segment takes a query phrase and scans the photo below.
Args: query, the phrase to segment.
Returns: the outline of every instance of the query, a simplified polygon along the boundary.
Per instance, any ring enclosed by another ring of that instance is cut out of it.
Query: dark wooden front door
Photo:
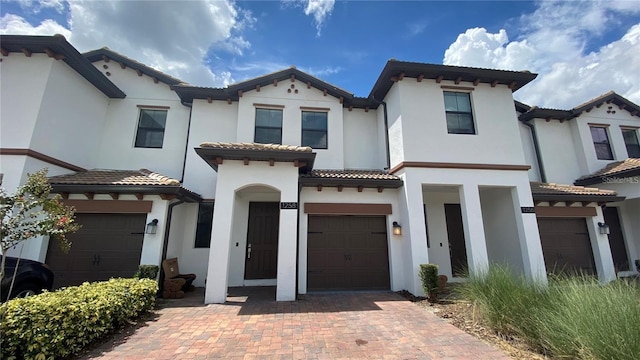
[[[548,273],[578,274],[596,274],[595,264],[589,235],[585,219],[583,218],[539,218],[537,219],[546,269]]]
[[[50,240],[46,260],[54,273],[54,288],[77,285],[86,282],[107,280],[112,277],[132,277],[137,270],[140,263],[146,218],[146,214],[76,214],[76,221],[83,226],[76,233],[68,235],[68,239],[73,243],[68,254],[62,252],[56,240]]]
[[[274,279],[277,275],[277,263],[279,220],[279,215],[280,211],[278,202],[251,202],[249,208],[249,214],[246,255],[245,268],[245,279],[249,280],[254,279]]]
[[[616,271],[626,271],[630,270],[629,261],[619,217],[618,208],[616,207],[605,207],[603,212],[605,223],[609,225],[610,229],[610,234],[608,235],[609,243]]]
[[[452,273],[454,277],[460,277],[465,276],[468,264],[467,259],[466,247],[464,233],[461,210],[460,204],[445,204],[445,214],[448,238],[449,244]]]
[[[307,258],[307,286],[309,290],[388,290],[390,286],[390,281],[386,221],[385,216],[309,216],[307,244],[308,249]]]

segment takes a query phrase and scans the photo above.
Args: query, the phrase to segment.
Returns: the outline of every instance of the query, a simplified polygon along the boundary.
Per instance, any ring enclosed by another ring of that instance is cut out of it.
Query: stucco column
[[[407,286],[407,290],[413,294],[420,296],[424,295],[421,281],[419,276],[420,264],[425,264],[429,263],[429,259],[426,238],[426,231],[423,204],[422,187],[421,183],[417,181],[411,181],[411,178],[405,174],[403,192],[399,192],[401,198],[400,201],[401,218],[396,220],[402,227],[403,234],[400,239],[396,239],[397,235],[391,235],[393,241],[400,241],[404,242],[402,246],[406,261],[405,268],[405,282]],[[393,230],[389,228],[389,233]]]
[[[485,271],[488,267],[488,258],[484,228],[479,192],[477,184],[465,184],[459,188],[459,192],[464,230],[466,250],[469,270],[471,274]]]
[[[169,201],[163,200],[158,196],[154,194],[152,208],[151,212],[147,214],[145,225],[155,219],[158,219],[157,229],[155,234],[144,234],[140,263],[141,264],[161,265],[162,257],[163,239],[166,227],[167,227],[167,218],[169,205]]]
[[[525,184],[520,184],[511,190],[512,197],[519,242],[522,256],[525,275],[528,279],[546,284],[547,282],[546,271],[535,211],[530,213],[529,210],[535,209],[529,183],[527,178]],[[528,208],[524,212],[523,207]]]
[[[599,280],[603,283],[609,282],[615,280],[617,277],[610,248],[608,237],[606,234],[600,234],[598,223],[604,221],[602,210],[599,206],[596,208],[597,216],[586,218],[587,227],[589,232],[594,259],[595,264]]]
[[[228,191],[231,187],[223,182],[226,177],[219,176],[216,193],[216,202],[214,207],[213,222],[211,237],[205,295],[205,304],[226,302],[229,265],[229,257],[235,198],[236,195],[234,191]]]
[[[297,209],[280,209],[278,249],[277,276],[276,301],[292,301],[296,300],[296,260],[297,238]]]

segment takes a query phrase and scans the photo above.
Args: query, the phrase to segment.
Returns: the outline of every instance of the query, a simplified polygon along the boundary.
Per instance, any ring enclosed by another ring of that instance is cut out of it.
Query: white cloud
[[[524,15],[519,19],[521,34],[517,40],[509,41],[507,33],[504,29],[492,34],[483,28],[468,29],[451,44],[444,54],[443,64],[483,67],[514,70],[528,70],[539,73],[538,78],[515,94],[518,99],[531,105],[560,108],[571,108],[589,99],[611,90],[615,91],[635,102],[640,103],[640,40],[640,24],[631,27],[623,37],[589,53],[585,51],[589,41],[602,35],[607,27],[619,21],[617,17],[626,14],[640,13],[640,6],[635,2],[624,1],[620,2],[572,2],[547,1],[539,3],[535,13]]]
[[[18,0],[18,2],[23,9],[35,13],[37,13],[46,8],[51,8],[55,10],[59,13],[63,12],[65,8],[64,3],[66,2],[63,0],[42,0],[38,1],[28,0]]]
[[[71,35],[71,31],[56,22],[52,20],[45,20],[37,26],[33,26],[30,24],[23,18],[19,16],[10,14],[6,14],[0,18],[0,34],[13,34],[36,35],[48,35],[59,34],[63,35],[68,39]]]
[[[316,27],[317,32],[317,36],[321,36],[321,30],[327,18],[333,10],[335,4],[335,0],[281,0],[285,4],[292,4],[295,6],[299,6],[304,7],[304,11],[305,15],[309,16],[309,15],[313,16]]]
[[[49,35],[61,32],[81,52],[87,51],[106,46],[115,51],[188,82],[200,85],[224,86],[233,80],[228,72],[215,73],[203,62],[209,50],[224,51],[239,55],[251,45],[241,34],[241,30],[251,27],[255,21],[250,12],[240,9],[232,2],[226,1],[209,0],[205,1],[75,1],[69,3],[69,30],[52,20],[46,20],[37,26],[31,26],[23,18],[13,15],[4,15],[0,28],[3,33]]]

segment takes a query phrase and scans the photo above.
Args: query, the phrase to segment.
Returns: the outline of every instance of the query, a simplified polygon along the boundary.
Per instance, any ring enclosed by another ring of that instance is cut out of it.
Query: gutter
[[[385,139],[386,161],[386,165],[385,170],[389,171],[390,167],[390,146],[389,142],[388,123],[388,116],[387,105],[385,101],[380,101],[376,99],[374,95],[372,95],[371,98],[373,101],[379,104],[383,105],[383,112],[385,131],[384,130],[385,135]]]
[[[188,106],[190,110],[189,115],[188,125],[185,144],[184,159],[183,158],[182,172],[180,180],[180,183],[183,185],[186,168],[186,164],[189,146],[190,129],[191,125],[192,117],[192,103],[187,103],[183,101],[182,100],[182,105],[187,106]]]
[[[541,154],[539,142],[536,130],[534,125],[528,121],[521,121],[521,123],[530,128],[532,137],[536,159],[540,176],[541,182],[547,183],[547,181]]]

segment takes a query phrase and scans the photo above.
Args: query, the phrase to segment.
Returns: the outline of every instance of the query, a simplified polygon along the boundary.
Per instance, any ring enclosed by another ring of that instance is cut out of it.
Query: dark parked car
[[[0,295],[0,301],[4,301],[18,297],[24,297],[41,293],[43,289],[52,290],[54,275],[47,265],[36,261],[25,259],[19,259],[12,257],[7,257],[5,265],[5,275],[1,282]],[[15,275],[15,281],[10,295],[9,291],[16,267],[18,263],[18,269]]]

